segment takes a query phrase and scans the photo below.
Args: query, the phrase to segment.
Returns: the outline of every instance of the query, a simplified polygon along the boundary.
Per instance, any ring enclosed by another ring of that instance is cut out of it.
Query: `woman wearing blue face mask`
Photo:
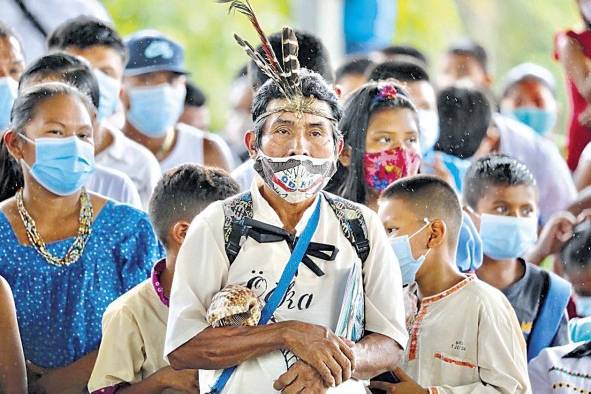
[[[47,83],[34,86],[22,92],[15,102],[11,116],[11,125],[4,137],[4,143],[23,172],[24,185],[15,196],[0,204],[0,275],[4,276],[13,289],[25,356],[31,363],[30,371],[34,377],[32,384],[47,392],[81,391],[87,384],[100,340],[102,314],[110,302],[148,276],[153,262],[161,257],[161,249],[145,214],[126,205],[116,203],[86,191],[83,186],[94,169],[94,155],[92,122],[95,110],[87,97],[74,88],[61,83]]]
[[[568,333],[566,309],[570,293],[568,289],[566,294],[553,291],[562,288],[564,281],[555,275],[547,272],[524,260],[528,251],[536,245],[538,225],[537,189],[533,175],[523,163],[504,155],[490,155],[477,160],[468,170],[464,183],[463,198],[478,228],[482,243],[484,258],[483,264],[476,272],[479,278],[502,291],[508,299],[516,312],[524,336],[528,345],[528,357],[535,357],[540,348],[568,343]],[[547,304],[556,307],[557,313],[548,315],[544,313]]]

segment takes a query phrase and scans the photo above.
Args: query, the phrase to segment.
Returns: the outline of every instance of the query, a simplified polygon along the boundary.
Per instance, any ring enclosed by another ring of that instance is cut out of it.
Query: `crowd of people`
[[[22,41],[8,26],[0,24],[0,352],[0,393],[387,393],[591,393],[591,0],[576,0],[585,29],[556,35],[554,57],[562,64],[571,99],[566,159],[555,141],[560,132],[556,81],[551,72],[536,63],[519,63],[495,84],[486,50],[470,38],[451,43],[436,68],[418,48],[398,44],[373,53],[352,56],[334,69],[321,38],[290,28],[265,36],[255,46],[235,36],[250,58],[232,79],[227,124],[222,133],[212,133],[206,95],[190,79],[181,45],[157,30],[141,30],[123,39],[110,24],[84,15],[67,21],[48,34],[46,55],[25,64]],[[225,2],[256,20],[248,2]]]

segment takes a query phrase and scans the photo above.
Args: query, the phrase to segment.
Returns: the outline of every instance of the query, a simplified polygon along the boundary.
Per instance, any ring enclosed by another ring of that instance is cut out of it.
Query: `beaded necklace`
[[[161,302],[167,307],[169,306],[169,298],[165,295],[163,286],[161,282],[160,277],[161,273],[166,269],[166,260],[161,260],[155,265],[153,269],[151,278],[153,287]]]
[[[80,199],[81,204],[78,234],[64,257],[58,257],[54,256],[47,250],[46,245],[37,230],[35,222],[24,206],[23,199],[23,189],[21,188],[16,195],[16,203],[22,221],[25,228],[27,237],[30,243],[43,258],[50,264],[61,267],[70,265],[76,262],[81,256],[91,233],[91,227],[94,211],[86,190],[82,188]]]

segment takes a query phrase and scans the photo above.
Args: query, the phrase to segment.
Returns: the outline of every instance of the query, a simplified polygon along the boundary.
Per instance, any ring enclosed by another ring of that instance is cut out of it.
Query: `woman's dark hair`
[[[26,127],[26,126],[35,116],[35,112],[39,105],[49,98],[64,95],[77,97],[85,106],[91,115],[94,113],[95,109],[88,96],[77,89],[65,83],[59,82],[49,82],[33,86],[20,92],[12,107],[9,128],[18,132]],[[13,197],[17,190],[24,186],[24,179],[19,165],[10,155],[3,141],[0,152],[0,201]]]
[[[98,82],[94,74],[85,60],[79,57],[70,55],[62,52],[57,52],[41,57],[27,67],[20,79],[19,84],[19,90],[29,87],[31,82],[50,77],[55,77],[55,79],[73,86],[90,97],[96,109],[99,105],[100,93]]]
[[[409,109],[414,113],[418,128],[418,119],[415,106],[407,92],[398,84],[392,81],[386,82],[369,82],[352,94],[344,104],[343,116],[339,124],[339,128],[343,134],[346,149],[351,149],[351,163],[347,168],[339,162],[337,171],[325,189],[352,201],[363,204],[367,203],[368,188],[364,180],[363,158],[366,148],[366,134],[371,116],[376,112],[383,109]],[[394,89],[395,97],[381,98],[384,88],[390,90]]]

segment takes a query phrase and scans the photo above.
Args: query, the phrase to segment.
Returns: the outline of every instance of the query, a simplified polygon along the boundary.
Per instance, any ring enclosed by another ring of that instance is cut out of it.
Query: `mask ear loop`
[[[426,217],[422,219],[425,224],[423,226],[410,236],[409,235],[409,240],[415,236],[422,231],[431,224],[431,221],[427,218]],[[427,252],[426,252],[422,255],[423,259],[427,257],[431,251],[432,249],[429,247],[427,247]],[[429,239],[430,242],[431,238],[431,236]]]

